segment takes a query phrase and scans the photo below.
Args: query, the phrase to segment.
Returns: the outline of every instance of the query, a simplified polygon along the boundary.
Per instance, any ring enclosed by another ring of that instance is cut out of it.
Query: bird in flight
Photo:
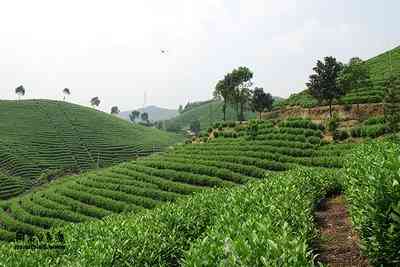
[[[168,51],[161,49],[161,53],[164,54]]]

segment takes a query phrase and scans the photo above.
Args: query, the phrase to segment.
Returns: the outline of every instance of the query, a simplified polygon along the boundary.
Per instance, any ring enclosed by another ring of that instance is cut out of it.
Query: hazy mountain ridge
[[[142,108],[136,109],[141,113],[145,112],[149,114],[149,117],[150,121],[154,121],[167,120],[175,117],[179,115],[179,114],[178,110],[163,108],[153,105]],[[127,120],[130,120],[129,115],[133,110],[128,110],[130,111],[124,111],[119,114],[120,117]]]

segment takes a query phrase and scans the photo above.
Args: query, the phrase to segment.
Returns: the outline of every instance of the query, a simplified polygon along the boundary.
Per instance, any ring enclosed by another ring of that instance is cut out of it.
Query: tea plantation
[[[156,129],[131,124],[115,117],[89,108],[63,102],[44,100],[10,101],[0,100],[0,172],[5,176],[12,180],[22,180],[16,184],[25,184],[25,177],[32,180],[38,178],[44,171],[57,169],[72,173],[76,173],[99,167],[109,166],[115,164],[157,151],[177,142],[181,141],[181,137],[163,132]],[[16,187],[11,187],[13,182],[0,178],[0,196],[10,196],[17,192]]]
[[[61,179],[52,183],[46,188],[9,201],[0,202],[0,240],[14,240],[17,231],[33,234],[43,233],[51,228],[69,223],[77,223],[102,218],[110,214],[130,211],[135,212],[156,207],[161,203],[173,201],[180,197],[212,187],[231,187],[264,178],[268,173],[288,170],[300,166],[338,168],[342,166],[342,154],[352,146],[332,146],[323,144],[321,126],[306,120],[299,119],[279,123],[275,125],[270,122],[259,123],[257,136],[250,136],[245,127],[238,131],[238,138],[219,137],[202,144],[178,145],[166,152],[133,161],[120,164],[110,168]]]
[[[317,202],[329,193],[343,191],[347,195],[353,223],[360,234],[364,252],[374,265],[395,266],[399,262],[398,245],[400,229],[399,161],[400,145],[390,141],[381,141],[359,146],[345,158],[345,168],[337,169],[297,167],[286,172],[265,172],[265,179],[257,180],[247,177],[248,171],[234,172],[232,168],[213,169],[215,185],[225,183],[227,187],[209,190],[179,200],[173,204],[166,204],[151,210],[135,211],[128,214],[110,216],[104,219],[81,224],[69,224],[52,230],[51,237],[61,231],[65,237],[63,250],[19,250],[6,243],[0,245],[1,263],[5,266],[19,265],[26,266],[177,266],[317,266],[313,252],[313,240],[318,236],[313,219],[313,210]],[[79,216],[84,220],[84,209],[74,209],[64,201],[66,213],[58,212],[57,220],[49,214],[51,204],[55,210],[61,203],[56,197],[56,193],[43,191],[11,205],[7,215],[27,231],[43,231],[44,222],[60,225],[55,221]],[[153,185],[161,185],[161,181],[170,183],[169,191],[165,186],[164,193],[169,192],[171,200],[173,194],[184,194],[202,186],[186,180],[177,191],[178,175],[161,177],[163,169],[171,174],[188,171],[173,159],[162,163],[156,159],[168,156],[156,156],[139,163],[131,163],[112,168],[107,172],[129,174],[129,182],[139,183],[139,169],[153,173]],[[106,187],[104,182],[95,182],[86,177],[81,184],[103,193],[107,191],[111,200],[111,183]],[[207,162],[195,159],[193,166],[187,164],[198,177],[202,176],[210,184],[213,179],[204,175]],[[75,185],[66,186],[58,192],[66,200],[80,189],[78,180]],[[217,169],[230,174],[228,180],[217,180]],[[323,153],[342,150],[332,146],[326,146]],[[43,211],[35,217],[31,211],[33,206]],[[252,181],[243,186],[229,187],[237,182]],[[3,231],[3,237],[12,235],[9,228]],[[31,217],[31,221],[19,222],[24,218]],[[40,241],[31,241],[30,245],[40,244]],[[102,203],[95,195],[96,203]],[[120,183],[119,188],[128,189]],[[28,243],[15,243],[23,246]],[[157,200],[166,201],[159,196]],[[5,221],[4,213],[1,221]]]

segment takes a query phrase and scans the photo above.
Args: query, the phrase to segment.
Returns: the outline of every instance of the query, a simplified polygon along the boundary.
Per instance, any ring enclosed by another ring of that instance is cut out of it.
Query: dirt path
[[[358,237],[352,230],[351,224],[345,205],[343,195],[337,195],[324,200],[320,204],[315,214],[315,219],[320,232],[320,239],[316,243],[316,249],[315,253],[318,254],[317,260],[329,266],[339,267],[348,266],[369,266],[366,258],[362,257],[360,251],[358,244]]]

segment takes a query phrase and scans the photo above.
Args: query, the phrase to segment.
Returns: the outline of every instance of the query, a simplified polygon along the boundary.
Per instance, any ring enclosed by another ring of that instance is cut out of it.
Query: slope
[[[14,239],[17,232],[40,235],[52,227],[63,225],[69,223],[76,223],[99,219],[111,214],[130,211],[134,213],[157,206],[162,203],[172,201],[189,194],[213,187],[230,187],[264,178],[270,172],[283,171],[301,166],[336,168],[341,166],[341,154],[352,146],[333,147],[329,145],[323,145],[321,127],[306,120],[293,120],[275,125],[268,122],[259,125],[259,131],[255,141],[242,130],[239,138],[217,138],[203,144],[179,145],[163,153],[121,164],[112,167],[58,180],[35,192],[0,203],[0,240]]]
[[[132,124],[110,115],[88,108],[64,102],[46,100],[2,101],[0,103],[0,171],[9,176],[16,176],[24,178],[36,178],[47,169],[67,169],[73,172],[77,172],[99,167],[111,165],[134,158],[139,155],[151,153],[153,149],[159,149],[180,141],[180,137],[157,130]]]
[[[170,131],[175,131],[177,132],[185,128],[188,128],[191,122],[195,120],[199,120],[201,129],[205,130],[210,127],[214,122],[222,121],[223,117],[222,109],[223,103],[222,101],[216,101],[208,102],[208,101],[204,104],[193,108],[187,111],[172,119],[165,121],[165,128]],[[230,106],[227,107],[226,116],[227,120],[236,120],[236,113],[234,109]],[[245,118],[248,119],[255,118],[255,112],[245,112]]]
[[[384,87],[383,87],[385,78],[391,70],[396,75],[400,75],[400,46],[365,61],[370,71],[370,77],[373,84],[373,88],[363,88],[356,90],[351,90],[346,96],[342,97],[339,101],[340,104],[350,104],[373,103],[377,103],[382,102],[384,95]],[[299,106],[306,108],[314,107],[318,105],[318,101],[305,90],[299,93],[292,94],[288,99],[275,104],[276,107]]]

